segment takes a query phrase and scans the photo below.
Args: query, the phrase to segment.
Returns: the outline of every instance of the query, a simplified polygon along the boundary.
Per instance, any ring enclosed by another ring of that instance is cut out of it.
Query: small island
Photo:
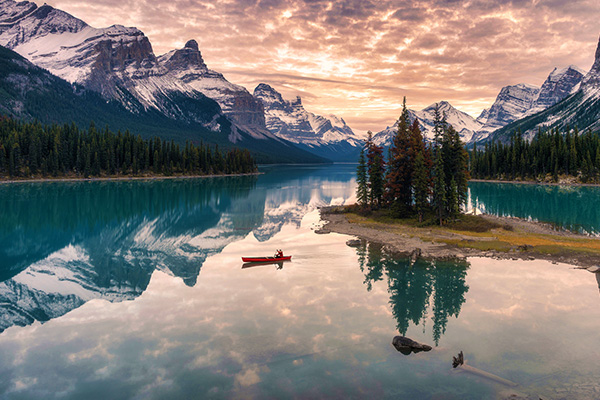
[[[321,207],[321,219],[327,223],[317,232],[322,233],[332,232],[354,236],[364,240],[384,244],[387,251],[409,257],[421,257],[429,259],[444,259],[474,257],[490,257],[502,259],[522,259],[526,260],[541,259],[584,267],[598,266],[600,262],[600,241],[585,235],[559,230],[548,224],[527,221],[517,218],[498,217],[490,215],[465,215],[456,221],[443,226],[419,224],[417,219],[403,219],[391,218],[384,212],[372,214],[368,216],[357,213],[354,206]]]
[[[385,245],[386,250],[413,258],[464,258],[470,256],[479,256],[514,259],[542,259],[585,267],[597,266],[600,262],[600,241],[589,236],[557,229],[549,224],[489,215],[468,215],[462,212],[467,204],[467,190],[472,164],[487,165],[486,158],[488,153],[473,152],[476,158],[470,158],[458,134],[435,108],[434,141],[428,144],[423,138],[416,118],[411,125],[405,101],[398,123],[398,131],[389,150],[387,161],[383,158],[383,149],[375,144],[370,134],[359,159],[357,170],[357,205],[321,208],[321,217],[326,223],[317,233],[333,232],[355,236],[361,239]],[[552,159],[555,173],[561,172],[556,160]],[[594,178],[595,170],[589,170],[588,181]],[[539,173],[547,173],[541,161]],[[526,146],[518,140],[516,147]],[[498,153],[505,148],[497,146]],[[497,168],[492,172],[496,174],[501,170]],[[592,138],[588,135],[583,140]]]

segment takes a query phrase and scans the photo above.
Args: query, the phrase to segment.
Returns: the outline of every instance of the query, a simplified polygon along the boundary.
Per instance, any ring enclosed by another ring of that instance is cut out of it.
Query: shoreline
[[[523,181],[509,180],[504,180],[492,179],[488,180],[484,179],[470,179],[469,182],[497,183],[517,184],[530,185],[558,186],[563,186],[586,187],[599,187],[600,183],[584,183],[578,182],[574,183],[568,182],[543,182],[527,180]]]
[[[67,178],[35,178],[31,179],[27,178],[23,179],[0,180],[0,185],[5,184],[30,183],[66,182],[93,182],[116,181],[129,181],[152,180],[186,179],[214,178],[221,177],[255,176],[262,174],[261,172],[254,172],[256,173],[232,174],[221,174],[199,175],[180,175],[162,176],[158,175],[154,176],[129,176],[107,177],[101,177],[79,178],[75,177]]]
[[[385,250],[398,255],[414,258],[419,257],[427,259],[465,259],[469,257],[485,257],[498,259],[545,260],[555,263],[565,263],[581,268],[600,266],[600,240],[586,235],[563,231],[556,231],[548,224],[528,221],[510,217],[498,217],[486,214],[481,217],[502,224],[503,228],[493,229],[489,232],[481,233],[455,231],[447,228],[435,226],[421,227],[408,226],[401,223],[379,222],[351,213],[339,213],[339,207],[321,207],[320,211],[321,221],[326,223],[315,233],[324,234],[332,232],[352,236],[367,241],[382,244]]]

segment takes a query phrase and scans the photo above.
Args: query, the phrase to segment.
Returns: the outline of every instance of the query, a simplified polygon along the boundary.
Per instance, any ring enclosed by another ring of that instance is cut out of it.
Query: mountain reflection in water
[[[333,177],[315,168],[298,168],[293,170],[277,171],[265,175],[217,178],[135,181],[26,183],[0,186],[0,206],[2,222],[0,226],[0,332],[14,325],[21,326],[58,317],[92,299],[101,298],[112,302],[135,299],[145,291],[155,269],[182,279],[187,286],[195,286],[204,261],[209,257],[219,253],[230,243],[245,238],[251,231],[259,241],[266,241],[278,232],[285,223],[298,223],[310,208],[328,204],[338,196],[347,197],[352,195],[352,186],[347,184],[352,178],[352,168]]]

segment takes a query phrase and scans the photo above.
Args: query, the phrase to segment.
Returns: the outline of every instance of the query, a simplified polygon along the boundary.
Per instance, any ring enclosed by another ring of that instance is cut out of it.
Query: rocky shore
[[[380,222],[351,213],[346,213],[338,207],[320,207],[321,220],[326,223],[316,232],[323,234],[332,232],[349,235],[365,240],[382,244],[387,251],[414,258],[419,257],[430,259],[445,259],[473,257],[489,257],[501,259],[521,259],[525,260],[544,259],[556,263],[564,263],[584,268],[600,266],[600,239],[570,232],[556,230],[551,225],[514,218],[504,218],[488,215],[481,216],[504,227],[484,233],[463,232],[435,226],[419,227],[405,225],[401,223]]]

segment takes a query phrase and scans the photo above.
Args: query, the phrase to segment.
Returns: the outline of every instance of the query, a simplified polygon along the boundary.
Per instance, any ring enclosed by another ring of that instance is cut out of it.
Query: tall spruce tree
[[[356,194],[357,198],[357,202],[359,206],[364,207],[368,204],[369,200],[368,179],[367,172],[367,168],[365,154],[365,149],[366,148],[362,147],[360,153],[359,159],[359,163],[357,167],[357,189]],[[372,133],[369,130],[368,135],[368,142],[370,142]]]
[[[458,132],[450,124],[445,124],[443,146],[448,148],[443,150],[444,156],[445,171],[446,179],[447,215],[454,218],[458,216],[462,207],[467,203],[468,183],[469,178],[468,171],[468,155],[461,140]]]
[[[369,203],[374,208],[378,208],[383,204],[385,163],[383,156],[383,148],[377,145],[370,139],[372,134],[372,132],[369,136],[367,148],[367,163],[369,187]]]
[[[424,154],[421,150],[415,157],[414,171],[413,178],[415,211],[416,211],[420,222],[423,222],[423,217],[429,205],[428,198],[429,200],[429,170],[427,167]]]
[[[442,135],[444,130],[443,123],[438,104],[436,104],[434,111],[434,132],[433,155],[434,160],[433,177],[433,184],[432,203],[435,213],[440,225],[443,225],[443,222],[446,217],[446,178],[444,169],[445,163],[443,156],[442,145]]]
[[[405,216],[410,212],[412,201],[412,189],[411,181],[414,163],[414,158],[411,159],[410,149],[411,143],[410,118],[406,105],[406,98],[404,98],[402,111],[398,121],[398,127],[397,132],[393,139],[389,152],[387,167],[386,184],[386,199],[393,211],[399,215]]]

